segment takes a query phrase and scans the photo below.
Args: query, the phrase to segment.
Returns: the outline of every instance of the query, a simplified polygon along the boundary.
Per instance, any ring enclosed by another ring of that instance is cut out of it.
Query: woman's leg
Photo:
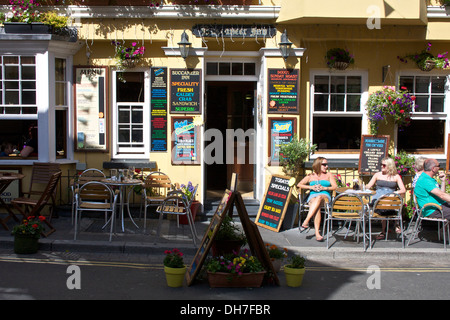
[[[308,214],[302,224],[303,228],[308,226],[311,219],[316,215],[314,222],[316,230],[318,233],[317,228],[318,230],[316,223],[317,217],[317,213],[320,209],[320,208],[323,203],[324,197],[320,196],[318,196],[310,200],[309,205],[310,206]],[[320,220],[321,218],[319,214],[319,225],[320,227]]]

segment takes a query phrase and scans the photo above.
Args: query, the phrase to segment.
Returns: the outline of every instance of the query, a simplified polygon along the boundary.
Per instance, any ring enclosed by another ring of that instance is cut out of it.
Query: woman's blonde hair
[[[416,171],[420,171],[424,170],[424,163],[426,159],[426,158],[422,156],[418,156],[420,157],[416,158],[415,163],[415,167]]]
[[[397,174],[398,173],[397,170],[395,163],[395,162],[392,158],[388,157],[387,157],[383,159],[382,158],[382,162],[384,161],[386,164],[386,168],[388,175],[393,176]]]
[[[321,166],[324,160],[326,160],[327,159],[323,157],[319,157],[315,159],[312,166],[313,171],[317,174],[320,174],[321,172]]]

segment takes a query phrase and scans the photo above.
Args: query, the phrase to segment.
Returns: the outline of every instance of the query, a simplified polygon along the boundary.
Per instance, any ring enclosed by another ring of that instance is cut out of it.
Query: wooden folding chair
[[[170,178],[165,174],[161,172],[155,172],[149,175],[148,175],[144,182],[143,190],[144,202],[144,233],[146,230],[146,225],[147,207],[152,206],[158,206],[162,204],[164,200],[167,196],[172,187]]]
[[[29,198],[34,195],[36,196],[40,196],[46,188],[53,174],[61,171],[59,163],[41,162],[33,162],[32,173],[30,185],[30,188],[28,192],[23,192],[24,195]],[[51,206],[49,215],[48,220],[51,221],[53,213],[56,211],[56,186],[51,196],[51,203],[47,203]]]
[[[44,191],[40,194],[39,198],[34,198],[33,196],[27,197],[23,197],[17,198],[11,201],[11,203],[14,207],[22,215],[24,219],[26,219],[31,216],[39,216],[42,210],[48,203],[55,191],[58,183],[61,177],[62,172],[60,171],[51,175],[51,176]],[[47,219],[43,221],[50,228],[50,232],[43,232],[42,235],[46,237],[52,233],[56,230]]]

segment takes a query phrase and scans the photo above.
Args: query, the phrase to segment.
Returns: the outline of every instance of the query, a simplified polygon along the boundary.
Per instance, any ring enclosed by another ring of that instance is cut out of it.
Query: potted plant
[[[420,52],[419,53],[409,54],[403,57],[398,56],[397,58],[402,62],[407,63],[409,59],[415,62],[419,68],[423,71],[430,71],[435,68],[441,69],[445,69],[449,67],[450,63],[447,57],[448,52],[440,53],[435,57],[431,52],[432,43],[428,41],[427,47]]]
[[[14,226],[12,233],[14,236],[14,252],[20,254],[30,254],[38,252],[39,245],[38,241],[42,232],[44,231],[44,227],[42,223],[46,218],[40,215],[36,220],[36,216],[29,216],[27,219],[23,220],[21,224]]]
[[[195,221],[196,215],[200,206],[200,202],[196,200],[195,201],[195,196],[194,192],[197,191],[190,180],[187,185],[181,184],[180,189],[183,194],[183,198],[185,199],[186,203],[189,203],[192,199],[192,202],[190,206],[190,210],[192,215],[192,221]],[[188,221],[186,216],[180,216],[179,219],[179,223],[182,224],[187,225]]]
[[[401,151],[394,155],[390,155],[390,156],[395,162],[395,166],[396,164],[398,174],[403,176],[406,175],[411,172],[412,174],[414,173],[412,169],[414,168],[415,164],[415,159],[412,155],[405,152],[406,151]]]
[[[167,285],[170,287],[182,287],[186,271],[186,267],[183,260],[183,254],[180,250],[176,249],[170,250],[166,250],[165,253],[166,255],[163,262]]]
[[[289,264],[285,265],[284,267],[284,271],[286,278],[286,282],[289,287],[297,287],[301,286],[303,279],[303,278],[305,271],[305,263],[306,259],[305,258],[297,254],[292,256],[289,260]]]
[[[213,242],[211,246],[212,254],[214,256],[218,256],[226,254],[230,254],[234,252],[238,253],[240,250],[240,248],[246,244],[246,239],[245,235],[233,222],[232,218],[228,215],[224,217],[224,218],[216,234]]]
[[[408,92],[406,87],[401,87],[401,90],[396,91],[394,87],[384,86],[383,89],[376,91],[370,95],[367,104],[366,110],[370,123],[370,133],[376,135],[378,131],[378,123],[383,120],[387,123],[389,118],[392,118],[396,124],[398,124],[400,128],[410,125],[411,118],[410,117],[415,107],[415,102],[416,98]]]
[[[260,287],[266,273],[260,261],[255,257],[248,254],[248,250],[246,248],[241,254],[233,253],[209,258],[205,265],[208,281],[210,287]]]
[[[275,244],[271,244],[267,243],[265,245],[268,252],[269,257],[271,260],[275,272],[279,272],[280,269],[283,261],[287,256],[287,249],[285,248],[282,249],[278,248]]]
[[[280,146],[280,159],[279,163],[283,171],[286,175],[295,177],[297,181],[300,175],[300,170],[304,162],[317,148],[317,145],[309,143],[305,138],[298,139],[297,135],[294,135],[292,139],[289,143],[284,144]]]
[[[352,54],[350,54],[348,50],[340,48],[333,48],[329,50],[328,50],[325,57],[326,59],[327,67],[339,70],[346,70],[349,65],[354,63],[354,58]]]

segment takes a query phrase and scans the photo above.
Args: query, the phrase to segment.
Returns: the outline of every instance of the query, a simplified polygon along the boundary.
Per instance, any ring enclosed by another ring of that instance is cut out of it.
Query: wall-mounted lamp
[[[181,56],[184,60],[185,59],[187,58],[189,54],[189,50],[191,46],[191,44],[189,41],[188,35],[187,35],[185,31],[184,30],[181,36],[181,40],[178,44],[180,51]]]
[[[288,58],[289,54],[289,52],[293,43],[288,40],[287,32],[285,29],[283,33],[281,36],[281,42],[279,43],[279,47],[281,51],[281,54],[284,60],[285,60]]]

